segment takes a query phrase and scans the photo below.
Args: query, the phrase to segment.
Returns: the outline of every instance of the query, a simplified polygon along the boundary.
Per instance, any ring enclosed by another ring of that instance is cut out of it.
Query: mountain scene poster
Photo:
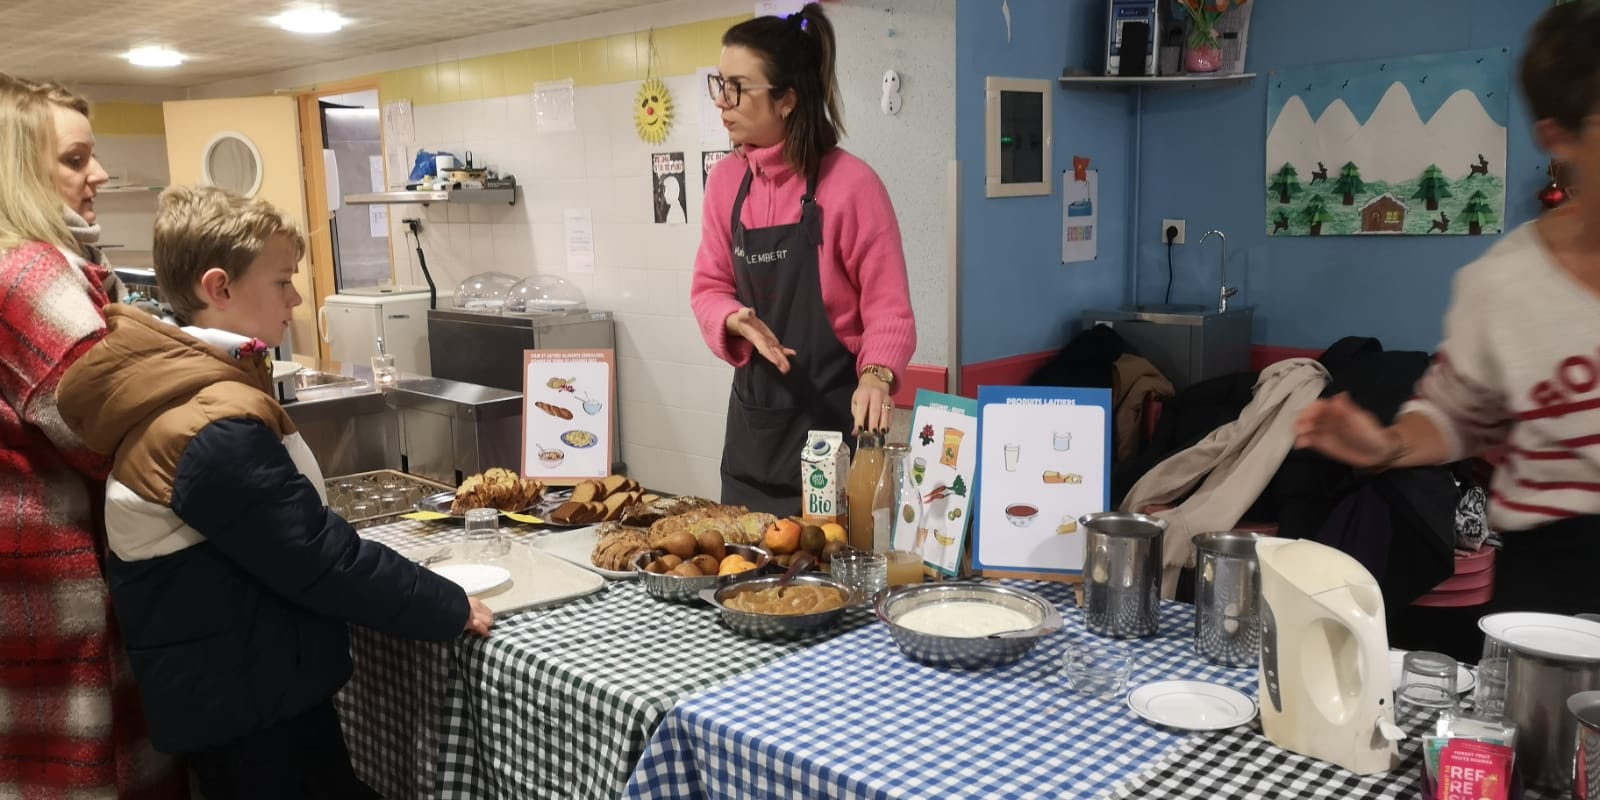
[[[1273,236],[1496,234],[1503,231],[1511,62],[1507,49],[1492,49],[1281,69],[1269,74],[1266,150],[1266,231]]]

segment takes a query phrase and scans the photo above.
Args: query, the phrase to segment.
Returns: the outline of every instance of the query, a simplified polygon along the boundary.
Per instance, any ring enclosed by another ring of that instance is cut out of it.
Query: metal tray
[[[391,522],[414,510],[416,497],[431,495],[444,490],[453,494],[453,489],[444,484],[396,470],[385,469],[328,478],[325,484],[330,509],[344,518],[358,529]],[[394,492],[400,492],[403,499],[384,503],[384,498]],[[360,497],[351,493],[346,486],[357,487]],[[361,500],[368,500],[364,506]]]
[[[558,525],[547,520],[547,512],[571,496],[571,488],[548,490],[538,503],[513,513],[532,515],[546,520],[545,524],[550,527],[569,528],[585,527],[581,525]],[[454,489],[425,496],[416,503],[416,510],[447,515],[452,521],[465,522],[465,515],[452,513],[451,509],[455,495]],[[559,494],[559,498],[552,497]]]

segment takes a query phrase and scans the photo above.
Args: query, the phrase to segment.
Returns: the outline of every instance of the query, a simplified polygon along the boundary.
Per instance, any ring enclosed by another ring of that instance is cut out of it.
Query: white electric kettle
[[[1261,724],[1267,738],[1285,749],[1333,763],[1361,775],[1388,772],[1397,765],[1395,741],[1403,736],[1393,722],[1392,695],[1384,605],[1377,581],[1358,561],[1341,551],[1312,541],[1263,538],[1257,542],[1261,596],[1261,644],[1260,689]]]

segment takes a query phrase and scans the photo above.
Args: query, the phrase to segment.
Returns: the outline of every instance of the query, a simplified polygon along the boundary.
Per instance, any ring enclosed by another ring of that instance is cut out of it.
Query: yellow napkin
[[[539,525],[545,524],[544,520],[530,515],[508,512],[503,512],[503,516],[512,520],[526,524]]]
[[[403,518],[412,520],[427,521],[434,521],[438,520],[449,519],[450,515],[438,512],[424,511],[418,511],[402,515]]]

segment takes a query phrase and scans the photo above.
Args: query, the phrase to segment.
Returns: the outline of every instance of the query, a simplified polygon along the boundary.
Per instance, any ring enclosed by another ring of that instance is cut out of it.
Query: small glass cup
[[[1476,682],[1473,690],[1472,703],[1475,711],[1480,714],[1494,716],[1503,715],[1508,692],[1509,652],[1505,646],[1486,636],[1483,650],[1476,671]]]
[[[829,576],[843,583],[851,589],[855,603],[871,602],[878,592],[888,587],[888,557],[881,553],[854,549],[841,551],[831,556]]]
[[[1107,642],[1083,642],[1069,646],[1063,661],[1064,672],[1068,688],[1081,693],[1108,699],[1113,699],[1121,694],[1128,684],[1134,659],[1131,649],[1125,645]]]
[[[888,585],[893,587],[923,583],[924,575],[923,556],[918,552],[899,550],[891,550],[886,553],[887,563],[886,571]]]
[[[470,560],[485,562],[495,560],[509,553],[510,543],[500,527],[499,510],[491,508],[479,508],[466,511],[465,518],[466,541],[465,545],[466,557]]]
[[[1004,446],[1005,470],[1009,472],[1014,472],[1018,468],[1020,453],[1020,444],[1009,443]]]
[[[1395,700],[1397,706],[1410,711],[1456,711],[1458,702],[1457,689],[1457,662],[1452,658],[1443,654],[1427,651],[1411,651],[1404,656],[1402,676]]]
[[[358,522],[376,516],[381,513],[381,508],[374,500],[362,498],[354,500],[347,505],[348,512],[346,519],[352,522]]]
[[[392,354],[379,354],[371,357],[371,363],[374,379],[374,386],[381,391],[392,389],[399,381],[399,371],[396,364],[396,357]]]

